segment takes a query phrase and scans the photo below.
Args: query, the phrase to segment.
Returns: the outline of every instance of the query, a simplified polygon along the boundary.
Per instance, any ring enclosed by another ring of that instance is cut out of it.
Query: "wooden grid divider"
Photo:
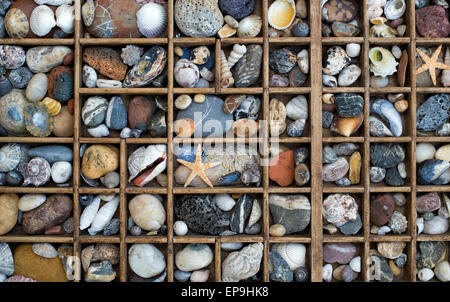
[[[214,271],[210,281],[221,281],[221,264],[227,252],[221,250],[222,242],[264,243],[264,254],[261,267],[263,281],[269,281],[268,260],[270,245],[277,243],[292,242],[305,243],[308,247],[308,268],[311,273],[311,281],[321,282],[323,261],[322,247],[325,242],[354,242],[361,247],[362,266],[361,281],[370,282],[368,263],[363,259],[368,259],[370,250],[376,242],[389,241],[407,242],[408,261],[405,280],[416,281],[415,257],[417,242],[435,240],[450,242],[450,235],[417,235],[415,225],[417,217],[416,209],[416,195],[425,192],[450,192],[450,186],[417,186],[415,156],[417,142],[448,143],[449,137],[418,137],[416,131],[416,114],[417,98],[419,94],[439,93],[450,93],[450,88],[440,87],[416,87],[415,62],[415,46],[450,45],[450,38],[435,39],[421,38],[416,35],[414,0],[406,0],[408,6],[405,18],[408,23],[406,38],[369,38],[370,23],[366,7],[368,0],[361,1],[361,36],[349,38],[322,37],[320,1],[308,1],[310,32],[310,37],[303,38],[283,37],[269,37],[269,26],[267,20],[267,11],[273,0],[258,0],[257,6],[263,20],[261,35],[255,38],[231,38],[223,39],[178,37],[174,17],[174,0],[168,0],[168,24],[167,37],[157,38],[95,39],[85,37],[80,11],[84,0],[75,0],[75,31],[73,39],[2,39],[1,44],[11,44],[29,47],[40,45],[67,45],[74,49],[74,138],[0,137],[0,143],[12,142],[36,144],[73,144],[73,182],[71,187],[0,187],[0,193],[62,193],[73,195],[74,233],[70,236],[35,236],[13,235],[0,236],[0,240],[13,243],[37,242],[72,243],[75,257],[80,257],[82,248],[91,243],[113,243],[119,247],[121,256],[117,280],[124,282],[128,280],[130,272],[127,256],[130,245],[136,243],[153,243],[158,245],[166,256],[168,282],[174,282],[175,254],[181,245],[192,243],[209,243],[216,257],[210,268]],[[269,159],[269,148],[272,143],[309,145],[311,181],[308,187],[278,187],[271,184],[268,165],[263,166],[262,187],[247,187],[185,188],[174,185],[174,164],[173,144],[182,142],[197,143],[236,143],[259,144],[262,161],[267,163]],[[174,100],[178,94],[194,94],[198,93],[224,96],[230,94],[255,94],[262,98],[262,120],[269,121],[269,101],[276,95],[286,94],[291,95],[302,94],[309,95],[310,117],[310,131],[308,137],[292,138],[288,137],[270,138],[268,123],[262,123],[259,138],[196,138],[182,139],[173,137]],[[262,199],[263,221],[262,235],[225,237],[213,236],[173,236],[174,200],[184,194],[207,194],[211,193],[247,193],[256,194]],[[83,98],[95,95],[116,95],[167,95],[168,104],[167,119],[167,136],[163,138],[136,138],[122,139],[118,137],[96,138],[84,136],[80,116]],[[82,88],[82,52],[84,47],[95,46],[123,46],[134,43],[143,47],[157,45],[167,48],[168,54],[167,72],[168,80],[166,88]],[[361,94],[364,98],[364,122],[361,135],[356,137],[327,137],[322,129],[322,94],[350,92]],[[236,44],[260,44],[263,48],[263,62],[260,87],[240,88],[221,88],[220,59],[221,50]],[[269,233],[270,221],[269,200],[270,194],[307,194],[310,198],[312,210],[309,235],[278,237],[271,237]],[[343,187],[329,187],[322,183],[322,149],[324,144],[332,144],[352,141],[361,146],[362,160],[361,182],[359,186]],[[82,185],[80,151],[81,144],[95,144],[113,144],[120,149],[120,187],[115,189],[93,188]],[[214,87],[209,88],[179,88],[174,83],[175,46],[209,45],[214,50],[216,63]],[[127,162],[130,145],[145,145],[149,144],[167,144],[167,188],[137,188],[128,184]],[[120,234],[111,237],[82,235],[78,227],[82,209],[79,204],[79,196],[83,194],[113,194],[119,194]],[[408,122],[404,130],[407,136],[386,138],[370,137],[369,125],[370,99],[374,94],[403,93],[408,94],[409,106],[407,114]],[[322,205],[324,195],[331,193],[348,193],[362,196],[360,211],[363,223],[362,236],[336,236],[324,235],[323,228]],[[322,60],[323,50],[334,45],[344,45],[348,43],[357,43],[361,45],[361,87],[322,87]],[[309,83],[306,87],[292,88],[270,88],[269,52],[275,47],[282,47],[287,45],[306,47],[310,55]],[[379,142],[393,142],[400,143],[407,148],[408,184],[400,187],[371,186],[369,174],[370,166],[370,145]],[[409,87],[396,87],[370,88],[369,49],[374,46],[388,47],[398,44],[409,51]],[[403,192],[409,196],[407,205],[408,231],[403,235],[375,236],[370,234],[370,195],[384,192]],[[128,231],[128,201],[134,195],[144,193],[164,195],[167,217],[167,235],[151,237],[147,236],[129,236]]]

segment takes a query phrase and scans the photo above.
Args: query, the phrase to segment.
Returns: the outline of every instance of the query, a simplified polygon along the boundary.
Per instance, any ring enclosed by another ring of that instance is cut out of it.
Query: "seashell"
[[[198,83],[199,79],[200,72],[197,66],[186,59],[179,59],[175,65],[174,70],[175,79],[177,83],[181,86],[185,88],[192,88]]]
[[[287,117],[295,121],[299,119],[308,119],[308,102],[305,96],[301,95],[298,95],[290,100],[286,105],[286,113]]]
[[[32,251],[37,255],[45,258],[50,259],[54,258],[58,256],[58,253],[56,249],[49,243],[34,243],[32,246]]]
[[[56,24],[55,16],[51,8],[45,5],[40,5],[35,8],[31,14],[30,19],[30,27],[33,33],[38,36],[42,37],[48,34],[53,28]]]
[[[105,227],[110,221],[114,215],[119,205],[120,197],[116,195],[112,200],[108,202],[99,210],[95,216],[94,220],[92,222],[91,226],[88,230],[89,234],[92,235],[96,235],[98,231],[99,232],[102,231]]]
[[[357,81],[361,74],[361,70],[357,65],[353,64],[345,68],[339,73],[338,80],[338,84],[343,87],[350,86]]]
[[[322,279],[326,282],[331,282],[332,280],[333,266],[331,264],[327,264],[323,266],[322,271]]]
[[[8,244],[4,242],[0,242],[0,273],[7,275],[5,276],[9,276],[13,275],[14,271],[14,260],[12,252]]]
[[[430,280],[434,277],[434,272],[429,268],[423,268],[419,270],[417,274],[420,281],[422,281],[426,282]]]
[[[371,107],[371,111],[376,113],[389,122],[390,129],[394,135],[398,137],[402,135],[402,122],[400,113],[397,111],[392,103],[385,99],[378,99],[373,102]]]
[[[224,52],[225,51],[221,50],[221,87],[223,88],[227,88],[233,85],[234,83],[234,79],[230,70],[230,68]]]
[[[305,262],[306,248],[303,244],[293,243],[283,243],[279,244],[275,244],[272,249],[277,251],[280,255],[288,264],[291,270],[295,270],[299,267],[305,266]]]
[[[369,57],[371,62],[370,67],[370,71],[376,76],[380,76],[385,77],[394,74],[397,70],[396,66],[398,65],[394,57],[390,51],[382,47],[375,47],[370,49],[369,53]]]
[[[261,30],[262,24],[262,18],[256,15],[251,15],[246,17],[239,22],[239,25],[237,31],[239,37],[242,38],[250,38],[258,36]]]
[[[200,74],[202,78],[210,82],[214,81],[214,73],[205,67],[204,67],[200,70]],[[197,84],[198,87],[200,80]],[[209,88],[209,83],[208,86]]]
[[[86,26],[91,26],[94,20],[95,14],[95,8],[94,1],[92,0],[86,0],[81,9],[81,12],[85,27]]]
[[[61,109],[61,103],[49,97],[47,97],[43,99],[39,104],[42,104],[46,106],[52,116],[55,116],[59,114]]]
[[[48,107],[42,103],[35,104],[30,104],[24,108],[24,117],[26,129],[34,136],[39,137],[45,137],[51,134],[53,130],[53,118]]]
[[[157,145],[151,145],[147,147],[141,147],[134,151],[128,159],[128,168],[130,176],[129,178],[129,182],[141,187],[143,186],[152,180],[163,171],[166,169],[167,163],[167,146],[162,144]]]
[[[228,64],[230,69],[242,58],[247,51],[247,49],[245,45],[243,45],[235,44],[228,58]]]
[[[73,4],[71,3],[75,0],[34,0],[35,3],[39,5],[46,4],[48,5],[59,6],[66,4]]]
[[[168,15],[165,6],[155,3],[151,2],[144,5],[136,12],[137,22],[137,26],[141,34],[149,38],[158,37],[166,30],[168,23]]]
[[[29,33],[30,28],[27,16],[23,11],[17,8],[13,8],[8,10],[7,14],[5,15],[4,22],[8,35],[12,38],[26,38]]]
[[[68,4],[64,4],[60,6],[56,10],[55,14],[56,18],[56,25],[64,32],[70,34],[74,32],[74,6],[66,5]]]
[[[395,29],[385,24],[381,24],[379,25],[375,25],[370,28],[369,35],[371,37],[395,37],[398,35],[398,31]],[[398,30],[400,27],[399,25],[399,27]]]
[[[406,4],[404,0],[389,0],[384,7],[384,14],[388,20],[394,20],[398,19],[403,16],[406,10]]]
[[[50,180],[51,170],[50,163],[49,165],[48,161],[41,157],[35,157],[26,164],[21,165],[20,170],[24,178],[23,186],[31,184],[37,187],[46,183]]]
[[[20,211],[25,212],[31,211],[32,210],[38,207],[44,203],[47,200],[46,195],[42,194],[26,194],[20,197],[18,206]]]
[[[238,29],[234,28],[227,24],[225,24],[218,32],[218,36],[222,39],[231,37],[236,34],[237,30]]]
[[[374,116],[370,116],[369,120],[369,124],[370,134],[372,136],[379,137],[394,136],[390,129],[380,120],[378,118]]]
[[[10,144],[4,145],[0,148],[0,172],[4,172],[3,173],[12,171],[14,169],[19,165],[21,157],[21,150],[20,145],[11,143]]]
[[[324,74],[322,75],[322,79],[323,85],[324,85],[328,87],[337,87],[337,81],[336,77]]]
[[[143,53],[143,48],[133,45],[128,45],[124,48],[122,48],[121,55],[121,57],[124,63],[130,66],[136,65],[139,61]]]
[[[371,18],[370,21],[371,24],[378,25],[385,24],[388,20],[384,17],[374,17],[376,18]]]
[[[270,25],[274,28],[278,30],[282,30],[286,29],[291,25],[295,18],[296,12],[296,3],[292,0],[275,0],[270,6],[268,10],[268,21]]]
[[[177,221],[174,223],[173,230],[174,228],[174,233],[179,236],[183,236],[187,234],[188,232],[188,227],[186,223],[182,221]]]
[[[351,260],[349,264],[353,271],[359,273],[361,272],[361,258],[359,255]]]
[[[418,235],[422,233],[424,228],[424,219],[425,218],[421,217],[417,219],[416,220],[417,233]]]
[[[445,87],[449,87],[450,85],[450,70],[443,70],[442,72],[441,81],[443,86]],[[448,66],[450,66],[450,49],[448,46],[446,49],[444,60],[444,64]]]
[[[349,57],[354,58],[359,56],[360,54],[361,47],[360,44],[352,43],[350,43],[346,45],[346,52]]]
[[[93,201],[86,207],[81,215],[80,220],[80,230],[83,230],[89,227],[92,223],[99,209],[101,199],[99,197],[95,197]]]

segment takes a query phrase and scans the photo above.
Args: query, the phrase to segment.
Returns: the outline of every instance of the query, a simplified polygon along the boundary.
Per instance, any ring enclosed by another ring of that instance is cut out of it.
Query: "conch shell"
[[[232,68],[247,51],[246,46],[244,45],[235,44],[228,58],[228,64],[230,69]]]
[[[382,47],[375,47],[369,50],[369,58],[371,62],[370,67],[370,71],[376,76],[380,76],[385,77],[393,74],[397,71],[397,67],[398,63],[390,51]]]
[[[162,144],[157,145],[151,145],[147,147],[141,147],[132,153],[128,160],[128,167],[130,176],[129,178],[129,182],[141,187],[147,184],[162,172],[166,169],[167,163],[167,146]]]
[[[225,51],[221,50],[221,87],[223,88],[227,88],[233,85],[234,83],[234,79],[230,70],[230,68],[224,52]]]
[[[35,8],[31,14],[30,19],[30,26],[33,33],[38,36],[42,37],[48,34],[53,28],[56,24],[55,17],[53,12],[51,8],[45,5],[40,5]]]
[[[296,14],[296,3],[292,0],[277,0],[271,4],[268,10],[268,21],[270,25],[274,28],[278,30],[282,30],[286,29],[291,25],[295,18]]]

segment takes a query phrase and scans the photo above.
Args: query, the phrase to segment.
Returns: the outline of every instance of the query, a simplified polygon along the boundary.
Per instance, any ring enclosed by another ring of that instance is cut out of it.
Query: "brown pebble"
[[[408,54],[406,50],[403,50],[402,53],[398,67],[398,71],[397,74],[399,85],[402,87],[404,87],[406,78],[406,71],[408,63]]]
[[[395,105],[394,105],[397,111],[401,113],[406,111],[408,109],[408,105],[409,107],[408,101],[404,100],[402,100],[395,102]]]
[[[64,57],[63,62],[63,64],[67,66],[72,65],[74,57],[74,53],[72,52],[68,54]]]
[[[60,225],[58,225],[53,227],[49,229],[48,229],[43,233],[46,235],[58,235],[63,234],[65,233],[63,227]]]
[[[74,114],[74,99],[70,99],[67,104],[68,111],[72,114]]]

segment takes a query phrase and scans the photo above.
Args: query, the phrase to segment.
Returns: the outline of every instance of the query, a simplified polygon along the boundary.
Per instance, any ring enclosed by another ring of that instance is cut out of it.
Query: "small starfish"
[[[202,162],[202,149],[199,143],[196,153],[196,155],[195,162],[190,162],[178,159],[177,160],[178,162],[191,169],[192,171],[188,178],[187,179],[183,187],[187,187],[191,182],[194,178],[196,175],[200,176],[202,180],[206,183],[212,188],[213,186],[209,179],[207,177],[205,172],[210,168],[214,167],[222,163],[221,162],[205,163]]]
[[[436,77],[435,70],[436,68],[441,69],[450,70],[450,66],[437,62],[438,57],[441,51],[442,45],[440,45],[436,51],[433,54],[431,58],[429,57],[419,49],[417,49],[417,51],[420,56],[425,63],[425,64],[416,70],[416,74],[422,73],[423,72],[427,70],[429,71],[433,83],[436,87]]]

